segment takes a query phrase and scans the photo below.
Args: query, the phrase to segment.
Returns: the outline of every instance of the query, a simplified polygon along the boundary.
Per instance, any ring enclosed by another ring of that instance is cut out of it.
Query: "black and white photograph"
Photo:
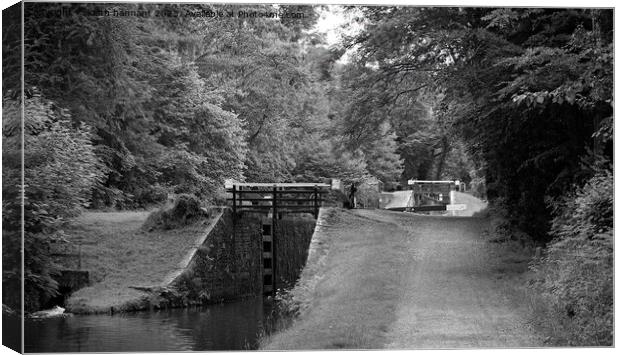
[[[272,3],[249,2],[87,2],[25,1],[2,5],[2,353],[133,353],[266,351],[583,349],[600,351],[614,349],[614,37],[615,5],[530,5],[338,1]]]

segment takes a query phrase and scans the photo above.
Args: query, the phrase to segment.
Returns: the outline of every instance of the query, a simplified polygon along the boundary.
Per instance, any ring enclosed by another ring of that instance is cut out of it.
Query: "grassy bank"
[[[505,290],[505,294],[509,296],[515,308],[519,308],[519,313],[524,314],[529,325],[542,337],[545,346],[601,346],[610,345],[603,343],[599,344],[594,342],[580,343],[585,335],[585,331],[576,318],[572,317],[566,309],[558,306],[554,299],[547,297],[541,293],[539,288],[535,286],[536,281],[540,279],[541,275],[537,275],[535,267],[544,255],[543,248],[536,248],[530,243],[512,240],[489,232],[487,236],[486,250],[499,286]]]
[[[148,295],[144,292],[129,288],[129,286],[147,286],[160,285],[166,275],[180,262],[194,242],[204,231],[209,222],[206,218],[186,227],[172,230],[158,230],[147,232],[141,228],[150,213],[145,211],[135,212],[86,212],[76,219],[69,228],[65,230],[68,235],[67,239],[75,245],[81,245],[81,268],[90,271],[91,286],[76,291],[67,301],[67,310],[76,313],[96,313],[109,312],[113,306],[115,311],[130,310],[143,307],[148,300]],[[58,263],[73,268],[77,265],[75,258],[59,258]]]
[[[586,331],[595,332],[591,329],[584,329],[577,318],[570,314],[570,309],[560,307],[554,299],[544,295],[540,291],[539,287],[535,287],[536,281],[540,279],[531,265],[537,265],[535,260],[540,260],[534,248],[515,241],[507,241],[499,244],[495,242],[488,244],[488,251],[491,256],[490,260],[495,264],[496,277],[511,299],[514,305],[521,308],[520,312],[526,316],[528,322],[544,340],[544,346],[609,346],[609,343],[596,343]],[[602,323],[595,330],[603,329],[607,325]],[[490,240],[497,240],[495,237]],[[540,255],[542,250],[538,250]]]
[[[393,246],[403,241],[382,242],[375,239],[365,239],[357,234],[350,224],[361,225],[370,233],[381,239],[389,239],[391,234],[389,229],[390,225],[378,225],[383,230],[373,229],[378,227],[374,221],[359,217],[342,210],[331,210],[323,222],[322,231],[315,235],[311,247],[308,263],[297,286],[292,292],[295,304],[299,309],[300,314],[292,327],[263,339],[260,348],[269,350],[302,349],[337,349],[348,348],[367,349],[376,348],[385,341],[384,336],[394,317],[394,307],[398,293],[395,287],[400,282],[398,273],[391,272],[394,268],[393,263],[402,258],[402,250]],[[373,260],[375,255],[384,255],[380,260]]]

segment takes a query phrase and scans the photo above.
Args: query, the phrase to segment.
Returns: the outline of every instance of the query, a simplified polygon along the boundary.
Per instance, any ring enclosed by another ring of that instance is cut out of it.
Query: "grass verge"
[[[584,346],[578,342],[579,333],[583,331],[574,319],[567,315],[566,310],[559,307],[553,301],[542,294],[533,286],[536,276],[530,265],[540,259],[541,249],[525,243],[521,240],[517,240],[489,235],[487,239],[487,252],[489,256],[489,261],[494,264],[495,277],[499,280],[499,286],[504,288],[505,292],[513,302],[514,307],[520,308],[520,313],[525,315],[527,323],[533,331],[542,336],[545,346]],[[598,346],[598,344],[587,344],[587,346]]]
[[[390,324],[394,321],[395,313],[394,306],[399,295],[398,290],[393,286],[399,284],[399,273],[391,272],[399,267],[393,263],[402,258],[404,240],[395,240],[390,237],[398,234],[396,225],[381,224],[351,214],[342,210],[332,210],[320,228],[324,228],[312,241],[308,263],[302,274],[300,281],[292,291],[294,308],[299,315],[293,322],[291,326],[282,331],[263,338],[259,348],[280,350],[301,349],[372,349],[381,348]],[[359,226],[361,223],[367,234],[359,235],[353,225]],[[283,320],[283,326],[288,325]]]
[[[79,290],[73,293],[67,301],[67,310],[74,313],[106,313],[112,311],[124,311],[144,308],[148,303],[148,293],[129,288],[129,286],[149,286],[161,284],[166,274],[176,266],[209,223],[208,219],[200,219],[189,225],[178,229],[145,231],[142,226],[149,215],[148,211],[125,211],[121,212],[86,212],[76,219],[66,231],[68,241],[75,245],[81,245],[81,269],[90,271],[91,286]],[[58,260],[61,265],[70,268],[76,268],[75,257],[69,258],[65,257]]]

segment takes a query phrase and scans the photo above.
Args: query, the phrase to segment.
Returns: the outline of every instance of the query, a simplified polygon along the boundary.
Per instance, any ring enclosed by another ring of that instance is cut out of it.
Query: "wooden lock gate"
[[[262,222],[262,242],[263,248],[262,252],[263,266],[263,293],[275,295],[276,291],[276,228],[277,220],[282,218],[283,213],[305,213],[312,214],[316,220],[318,216],[319,209],[324,201],[324,195],[329,192],[331,185],[319,183],[234,183],[226,187],[226,192],[230,195],[227,200],[232,206],[234,220],[245,213],[260,214]],[[233,220],[233,229],[235,224]]]

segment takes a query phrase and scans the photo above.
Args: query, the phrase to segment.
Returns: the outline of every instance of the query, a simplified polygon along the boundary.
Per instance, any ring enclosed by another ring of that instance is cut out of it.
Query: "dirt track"
[[[415,217],[411,219],[398,218],[411,239],[407,246],[407,253],[411,256],[402,266],[401,294],[396,313],[396,320],[388,332],[386,347],[399,349],[422,348],[470,348],[493,347],[529,347],[539,345],[537,337],[530,331],[505,292],[500,286],[488,257],[485,242],[481,239],[482,221],[477,219],[429,217]]]
[[[496,260],[490,260],[488,245],[482,237],[487,221],[477,218],[420,216],[406,213],[377,210],[341,211],[328,221],[331,227],[328,231],[329,254],[321,280],[311,292],[312,304],[308,313],[304,315],[289,329],[275,336],[265,347],[269,349],[387,348],[396,349],[531,347],[542,345],[542,341],[526,324],[519,304],[510,293],[497,270]]]

